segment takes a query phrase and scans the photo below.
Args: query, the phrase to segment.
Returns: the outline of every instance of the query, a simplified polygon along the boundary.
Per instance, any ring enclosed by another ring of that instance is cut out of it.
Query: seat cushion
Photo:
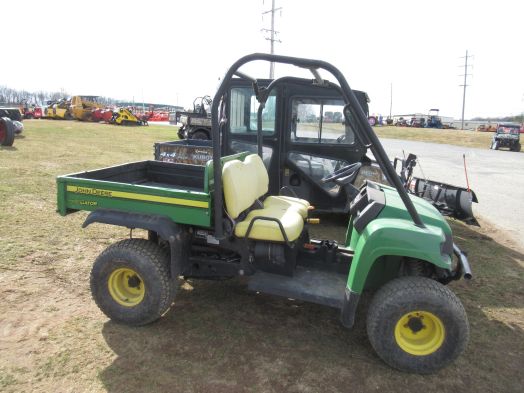
[[[280,220],[289,241],[294,241],[301,235],[304,225],[304,220],[302,216],[294,210],[278,207],[266,207],[263,209],[257,209],[250,211],[245,220],[237,223],[235,227],[235,235],[238,237],[245,237],[246,233],[251,221],[258,216],[274,218]],[[281,242],[285,241],[279,226],[277,222],[262,220],[256,220],[254,223],[249,235],[250,239],[264,240],[269,241],[277,241]]]
[[[306,219],[308,215],[308,210],[310,206],[309,202],[303,199],[285,196],[268,196],[263,202],[265,208],[278,207],[283,208],[287,208],[291,209],[295,211],[301,215],[303,219]]]

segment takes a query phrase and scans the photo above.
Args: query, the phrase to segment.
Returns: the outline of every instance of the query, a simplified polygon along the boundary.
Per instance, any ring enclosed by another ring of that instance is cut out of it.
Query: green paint
[[[385,273],[390,276],[395,269],[389,269],[388,267],[372,269],[375,263],[394,263],[398,266],[400,256],[408,257],[423,260],[445,269],[451,269],[451,256],[441,254],[441,245],[445,240],[445,234],[451,235],[451,229],[440,213],[432,206],[421,198],[410,196],[427,228],[420,228],[415,226],[404,206],[397,192],[391,187],[381,186],[385,194],[386,205],[377,218],[370,223],[360,234],[355,230],[350,222],[346,239],[346,246],[354,251],[354,256],[349,273],[347,285],[354,292],[361,293],[367,284],[367,279],[371,282],[383,281]],[[370,275],[380,275],[380,280]]]
[[[206,227],[211,227],[211,200],[210,195],[204,192],[129,184],[77,178],[72,175],[57,177],[57,192],[58,211],[62,216],[79,210],[93,211],[99,209],[112,209],[124,211],[168,216],[177,223]],[[184,201],[198,201],[207,204],[206,208],[187,206],[179,204],[145,200],[139,200],[120,197],[111,197],[104,195],[89,194],[67,191],[68,186],[98,189],[116,192],[137,194],[146,198],[151,197],[174,198]]]

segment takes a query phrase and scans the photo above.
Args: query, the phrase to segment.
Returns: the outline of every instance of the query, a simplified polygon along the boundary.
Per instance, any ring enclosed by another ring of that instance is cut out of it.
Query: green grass
[[[465,391],[520,392],[522,388],[522,365],[524,361],[524,325],[523,254],[502,244],[503,235],[485,223],[480,230],[451,221],[457,243],[468,251],[475,277],[469,284],[462,281],[449,284],[465,304],[471,326],[471,339],[466,353],[449,367],[435,375],[427,376],[408,375],[391,369],[378,359],[366,338],[365,319],[368,300],[364,299],[358,311],[356,327],[351,331],[342,328],[335,309],[247,292],[245,281],[238,279],[220,282],[189,280],[179,291],[173,309],[158,322],[142,328],[130,328],[112,323],[95,306],[89,292],[89,272],[94,259],[108,245],[129,235],[126,229],[96,224],[83,231],[84,211],[61,218],[56,212],[56,175],[133,161],[153,158],[153,142],[175,139],[175,129],[168,127],[125,128],[100,124],[42,120],[25,122],[24,138],[17,138],[13,147],[0,149],[0,325],[0,391],[151,392],[349,392],[383,391],[394,392],[450,392]],[[345,228],[341,218],[323,217],[324,224],[312,228],[316,236],[343,239]]]
[[[493,132],[484,132],[444,129],[416,128],[406,127],[385,126],[383,127],[374,127],[373,129],[380,138],[386,138],[408,140],[443,144],[447,144],[485,149],[489,149],[492,141]],[[296,134],[300,137],[316,138],[318,133],[318,129],[317,125],[309,123],[302,123]],[[327,123],[323,133],[329,138],[335,139],[344,133],[342,125],[337,123]]]
[[[480,132],[459,130],[443,129],[413,128],[403,127],[385,126],[387,127],[373,127],[379,137],[384,138],[400,139],[445,144],[486,149],[490,148],[493,133],[489,132]]]

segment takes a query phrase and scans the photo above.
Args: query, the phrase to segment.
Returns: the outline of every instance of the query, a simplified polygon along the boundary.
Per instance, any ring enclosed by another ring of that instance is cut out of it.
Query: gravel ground
[[[466,182],[463,164],[463,155],[465,153],[470,185],[477,195],[479,202],[473,206],[475,216],[484,218],[507,232],[510,237],[518,244],[524,244],[524,209],[522,205],[524,198],[524,154],[505,150],[496,151],[440,144],[388,139],[380,139],[391,159],[402,154],[412,152],[418,155],[424,174],[428,179],[440,181],[459,186],[465,186]],[[415,175],[422,177],[421,169],[419,165],[415,169]]]

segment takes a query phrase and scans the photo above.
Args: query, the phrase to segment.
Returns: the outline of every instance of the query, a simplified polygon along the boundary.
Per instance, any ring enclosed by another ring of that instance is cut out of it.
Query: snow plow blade
[[[472,203],[478,203],[478,199],[474,191],[468,189],[430,180],[412,177],[409,187],[409,191],[413,194],[423,198],[429,201],[444,215],[451,216],[461,220],[469,224],[479,226],[478,222],[473,215],[472,207]]]

